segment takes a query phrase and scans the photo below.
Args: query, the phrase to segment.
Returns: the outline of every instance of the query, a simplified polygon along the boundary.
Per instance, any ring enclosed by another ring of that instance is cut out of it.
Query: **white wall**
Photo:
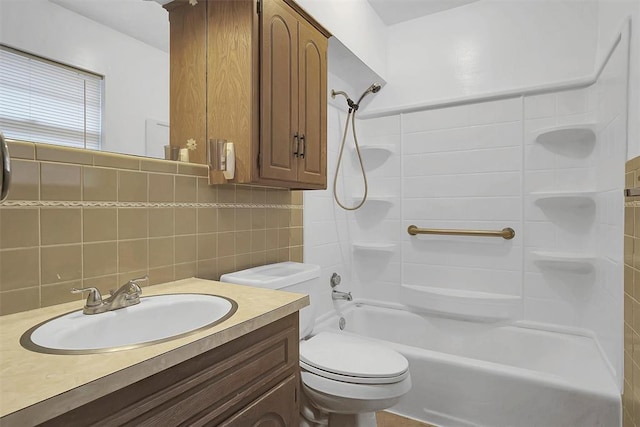
[[[632,26],[630,48],[631,55],[630,59],[629,112],[628,135],[629,139],[628,154],[629,159],[640,155],[640,32],[640,1],[634,0],[600,0],[598,11],[598,57],[604,55],[607,47],[617,35],[626,19],[630,17]]]
[[[336,104],[330,102],[328,109],[328,130],[327,134],[328,144],[327,154],[328,158],[327,172],[328,176],[328,190],[304,191],[303,239],[304,243],[304,262],[318,264],[321,268],[321,288],[317,299],[318,305],[316,315],[320,315],[339,307],[339,303],[334,304],[331,298],[330,278],[334,272],[339,274],[342,278],[342,284],[338,289],[344,291],[352,291],[357,296],[358,290],[354,288],[351,273],[352,258],[351,253],[350,236],[346,213],[333,202],[333,181],[346,114],[341,107],[337,109]],[[341,85],[330,73],[328,81]],[[342,177],[344,169],[341,168]],[[339,98],[339,103],[344,100]],[[345,180],[340,180],[341,185]]]
[[[389,27],[387,86],[371,104],[372,109],[384,109],[493,93],[550,83],[583,76],[593,72],[597,34],[597,4],[593,1],[521,1],[483,0],[470,4]]]
[[[387,43],[387,28],[367,0],[298,0],[299,4],[307,11],[322,25],[338,39],[357,57],[382,78],[386,76],[388,62],[386,49]]]
[[[45,0],[1,0],[2,8],[0,15],[0,42],[18,49],[103,75],[105,79],[105,87],[103,127],[104,131],[103,150],[144,155],[145,143],[145,122],[147,118],[168,122],[169,114],[169,71],[168,54],[141,42]]]

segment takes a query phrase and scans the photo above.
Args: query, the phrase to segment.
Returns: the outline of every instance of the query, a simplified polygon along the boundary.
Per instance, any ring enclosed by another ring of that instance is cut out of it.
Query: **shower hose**
[[[345,126],[342,138],[341,145],[336,168],[333,183],[333,194],[336,202],[343,210],[353,211],[358,209],[363,206],[367,198],[368,192],[368,184],[366,174],[364,167],[356,133],[355,121],[356,111],[350,108],[345,122]],[[357,155],[362,173],[362,176],[364,184],[364,194],[361,201],[356,206],[350,207],[344,205],[339,199],[337,192],[337,183],[339,171],[342,159],[350,122],[351,119],[351,126]]]

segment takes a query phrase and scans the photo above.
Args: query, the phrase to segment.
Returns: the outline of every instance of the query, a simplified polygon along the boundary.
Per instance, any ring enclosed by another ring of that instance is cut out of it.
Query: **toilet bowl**
[[[395,405],[412,387],[406,358],[394,351],[383,346],[352,336],[331,332],[321,332],[300,344],[300,361],[303,392],[312,406],[329,415],[329,423],[330,427],[355,426],[375,426],[375,412]],[[319,424],[303,410],[302,414],[310,425]]]
[[[301,426],[358,427],[376,427],[375,412],[394,406],[411,389],[411,382],[408,363],[405,357],[393,350],[376,343],[344,333],[324,331],[312,335],[319,285],[320,267],[315,265],[291,262],[283,262],[222,275],[220,281],[309,294],[311,305],[300,311],[300,361],[302,390],[301,409]]]

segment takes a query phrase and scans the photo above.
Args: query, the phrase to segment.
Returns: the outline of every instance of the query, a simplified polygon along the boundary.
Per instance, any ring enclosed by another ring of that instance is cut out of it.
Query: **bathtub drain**
[[[344,317],[340,317],[339,322],[339,326],[340,330],[344,330],[344,329],[346,325],[346,319],[345,321]]]

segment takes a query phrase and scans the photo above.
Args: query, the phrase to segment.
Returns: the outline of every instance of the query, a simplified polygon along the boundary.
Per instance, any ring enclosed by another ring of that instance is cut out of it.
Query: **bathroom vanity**
[[[31,352],[21,347],[18,341],[22,332],[37,323],[81,307],[81,303],[77,302],[0,317],[0,356],[3,362],[0,373],[0,425],[5,426],[23,426],[40,424],[52,426],[113,425],[177,425],[186,422],[191,425],[247,426],[267,420],[275,425],[289,426],[298,425],[299,374],[298,359],[298,311],[309,303],[305,295],[254,288],[198,279],[187,279],[143,289],[147,295],[173,293],[207,293],[231,298],[238,303],[238,311],[227,320],[210,328],[182,338],[129,350],[79,355],[54,355]]]

